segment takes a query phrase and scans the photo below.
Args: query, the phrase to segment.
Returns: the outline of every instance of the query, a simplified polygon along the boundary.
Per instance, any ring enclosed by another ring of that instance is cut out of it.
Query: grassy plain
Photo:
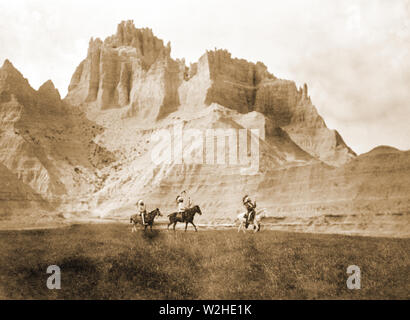
[[[211,230],[195,232],[156,230],[152,233],[131,233],[129,224],[83,224],[62,228],[38,230],[10,231],[0,231],[0,298],[5,299],[410,299],[410,239],[397,239],[315,234],[291,233],[265,230],[257,234],[239,234],[234,230]],[[361,290],[348,290],[346,284],[348,276],[346,271],[349,264],[361,267]],[[51,275],[46,272],[48,265],[58,265],[61,270],[61,290],[49,290],[46,286],[47,278]]]

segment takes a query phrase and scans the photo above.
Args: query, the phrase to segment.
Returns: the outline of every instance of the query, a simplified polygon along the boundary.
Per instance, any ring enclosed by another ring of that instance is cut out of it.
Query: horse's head
[[[132,215],[130,218],[130,223],[133,223],[137,221],[136,219],[136,215]]]
[[[154,217],[158,216],[162,216],[162,215],[159,209],[157,207],[156,209],[150,212],[150,216]]]
[[[159,216],[163,216],[162,215],[159,209],[157,207],[156,210],[155,210],[157,215]]]
[[[202,215],[202,213],[200,208],[197,204],[194,208],[195,208],[195,212],[196,212],[201,215]]]

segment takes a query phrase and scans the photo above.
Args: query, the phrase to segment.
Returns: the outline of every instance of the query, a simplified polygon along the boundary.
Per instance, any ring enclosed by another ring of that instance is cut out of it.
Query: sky
[[[7,58],[19,69],[35,89],[50,78],[64,98],[74,69],[86,57],[89,39],[98,37],[102,39],[116,32],[117,24],[123,20],[134,20],[136,27],[150,27],[156,36],[171,44],[173,58],[185,58],[187,64],[194,62],[209,49],[226,49],[231,52],[233,57],[243,58],[253,62],[262,61],[277,78],[294,80],[299,87],[307,82],[312,101],[324,119],[329,128],[338,130],[348,145],[357,153],[364,153],[379,145],[390,145],[403,150],[410,150],[410,0],[347,0],[341,1],[321,0],[253,1],[179,0],[168,1],[152,0],[120,0],[110,1],[78,0],[0,0],[0,64]]]

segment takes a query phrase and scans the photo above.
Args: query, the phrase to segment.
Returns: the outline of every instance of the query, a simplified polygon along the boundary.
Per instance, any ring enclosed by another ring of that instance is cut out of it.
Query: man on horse
[[[176,200],[178,208],[178,213],[181,214],[183,220],[185,220],[185,210],[191,207],[191,201],[190,197],[187,197],[185,189],[181,194],[176,197]],[[187,200],[184,198],[188,198]]]
[[[247,210],[245,217],[246,217],[246,227],[248,227],[249,223],[253,221],[255,217],[256,211],[255,213],[256,205],[256,201],[252,202],[249,196],[247,195],[246,194],[243,198],[243,204]]]
[[[145,217],[147,213],[145,204],[143,200],[139,200],[137,203],[139,214],[141,216],[143,225],[147,225],[145,221]]]

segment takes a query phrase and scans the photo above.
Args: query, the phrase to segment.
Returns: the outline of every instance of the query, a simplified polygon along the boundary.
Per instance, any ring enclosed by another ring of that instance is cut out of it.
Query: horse
[[[246,230],[251,223],[253,225],[254,233],[258,232],[260,231],[261,223],[262,219],[265,218],[266,214],[265,209],[263,209],[256,213],[254,218],[252,222],[248,221],[248,225],[246,225],[246,212],[238,215],[236,219],[240,221],[240,224],[238,228],[238,232],[242,231],[245,232],[245,228]]]
[[[162,215],[159,209],[157,207],[156,209],[146,214],[145,215],[144,219],[146,224],[144,226],[144,233],[149,225],[150,227],[150,231],[152,231],[152,229],[155,217],[158,216],[162,216]],[[130,217],[130,223],[131,223],[135,224],[133,225],[132,232],[137,231],[136,227],[138,223],[139,224],[142,224],[142,217],[138,214],[136,214]]]
[[[201,208],[197,205],[194,206],[194,207],[186,209],[184,213],[183,214],[179,212],[175,212],[168,215],[170,221],[167,228],[169,231],[169,227],[172,223],[173,225],[173,229],[175,232],[175,227],[178,221],[184,223],[185,221],[185,233],[187,230],[188,223],[191,223],[194,227],[197,233],[197,229],[193,221],[194,217],[196,213],[202,215]]]

